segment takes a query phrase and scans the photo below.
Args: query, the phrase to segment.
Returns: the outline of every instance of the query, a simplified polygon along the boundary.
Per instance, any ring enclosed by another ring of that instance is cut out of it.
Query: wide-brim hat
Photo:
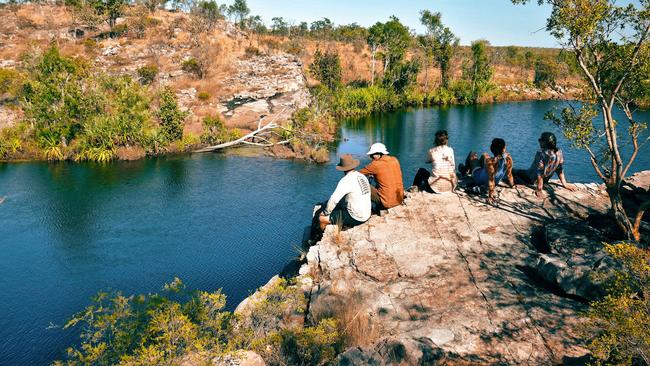
[[[336,167],[337,170],[342,171],[347,171],[355,169],[360,163],[360,161],[353,158],[351,154],[345,154],[340,157],[340,161],[338,165]]]
[[[376,143],[372,145],[371,145],[370,149],[367,153],[367,155],[371,155],[379,153],[386,155],[390,154],[389,153],[387,150],[386,146],[382,143]]]

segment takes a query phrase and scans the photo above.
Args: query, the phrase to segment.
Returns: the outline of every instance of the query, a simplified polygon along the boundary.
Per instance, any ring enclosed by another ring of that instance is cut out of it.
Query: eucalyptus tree
[[[234,20],[236,24],[243,25],[246,18],[250,13],[250,9],[247,4],[246,0],[234,0],[233,4],[228,7],[227,11],[229,15],[234,17]]]
[[[450,29],[443,24],[441,20],[441,15],[439,12],[433,13],[427,9],[420,12],[420,22],[427,28],[427,32],[425,36],[420,38],[420,44],[426,48],[425,52],[428,57],[433,57],[440,69],[441,75],[441,85],[446,88],[449,88],[450,78],[450,71],[451,61],[458,47],[459,40]]]
[[[471,64],[465,66],[463,72],[463,78],[470,83],[470,102],[477,103],[481,97],[493,86],[490,82],[493,75],[493,71],[488,54],[489,42],[485,40],[478,40],[471,43],[472,60]]]
[[[618,226],[629,239],[640,239],[639,228],[643,211],[649,207],[649,201],[642,205],[633,223],[624,209],[621,194],[621,186],[643,144],[639,140],[640,134],[648,125],[637,119],[632,112],[639,101],[648,99],[650,95],[650,45],[648,41],[650,29],[650,0],[642,0],[619,6],[615,0],[536,0],[540,5],[547,4],[553,9],[545,27],[566,49],[574,54],[587,86],[586,95],[580,107],[567,107],[559,113],[552,111],[547,114],[547,118],[559,126],[576,147],[586,150],[596,173],[604,183],[611,202],[611,213]],[[631,153],[625,159],[621,151],[620,127],[624,126],[614,118],[614,111],[618,108],[624,112],[627,128],[626,133],[631,145]],[[526,3],[530,0],[511,0],[516,4]]]
[[[383,73],[385,77],[388,72],[395,71],[403,60],[407,50],[411,43],[412,39],[409,29],[401,23],[397,17],[391,15],[390,20],[384,23],[378,22],[368,29],[367,42],[371,51],[372,84],[374,84],[376,56],[380,51],[383,59]]]

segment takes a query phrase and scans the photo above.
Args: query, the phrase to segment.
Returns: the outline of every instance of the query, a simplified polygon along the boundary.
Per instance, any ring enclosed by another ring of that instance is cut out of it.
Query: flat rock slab
[[[416,353],[433,354],[423,350],[425,346],[454,357],[460,364],[558,364],[565,357],[579,357],[586,353],[575,330],[580,320],[579,312],[586,309],[584,303],[553,293],[530,278],[526,269],[535,267],[539,255],[531,241],[531,233],[545,224],[584,220],[589,214],[607,212],[608,199],[600,185],[581,185],[573,192],[551,184],[544,199],[537,198],[529,187],[500,188],[498,206],[487,205],[484,198],[471,197],[462,193],[441,195],[422,193],[413,194],[401,205],[380,216],[374,216],[364,225],[345,231],[329,225],[321,242],[309,249],[306,263],[300,271],[302,277],[310,276],[313,284],[309,289],[311,309],[327,309],[335,297],[369,318],[382,335],[374,340],[377,347],[401,340],[415,345]],[[358,357],[377,358],[378,350]],[[350,355],[363,354],[362,349],[352,349]],[[355,364],[346,355],[342,364]],[[423,362],[416,358],[406,363]]]

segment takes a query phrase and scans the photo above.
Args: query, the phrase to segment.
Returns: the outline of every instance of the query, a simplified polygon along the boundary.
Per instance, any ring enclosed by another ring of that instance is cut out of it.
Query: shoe
[[[419,187],[415,186],[417,185],[414,185],[410,186],[407,190],[406,188],[406,192],[412,193],[416,193],[419,192]]]

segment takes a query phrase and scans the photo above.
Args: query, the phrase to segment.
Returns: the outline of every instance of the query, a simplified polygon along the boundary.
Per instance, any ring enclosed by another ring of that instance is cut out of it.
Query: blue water
[[[504,137],[518,167],[528,167],[537,147],[537,138],[542,131],[555,129],[541,118],[550,107],[563,106],[563,102],[524,102],[472,107],[435,108],[393,113],[347,122],[341,132],[341,140],[330,164],[314,165],[291,161],[209,154],[113,163],[108,165],[27,163],[0,164],[0,197],[7,196],[0,209],[0,365],[44,365],[63,356],[65,347],[77,341],[75,331],[60,329],[70,316],[87,305],[91,296],[101,289],[118,289],[128,294],[159,291],[163,284],[179,276],[187,286],[211,291],[222,287],[232,307],[279,271],[295,255],[314,203],[328,197],[341,174],[333,168],[338,153],[350,152],[367,162],[364,154],[371,143],[381,140],[401,162],[407,187],[417,167],[421,167],[436,130],[447,129],[459,163],[470,150],[486,151],[493,137]],[[584,152],[573,150],[560,137],[560,145],[565,151],[567,178],[573,181],[595,181],[595,176]],[[633,170],[650,169],[650,154],[646,151],[639,156]]]

